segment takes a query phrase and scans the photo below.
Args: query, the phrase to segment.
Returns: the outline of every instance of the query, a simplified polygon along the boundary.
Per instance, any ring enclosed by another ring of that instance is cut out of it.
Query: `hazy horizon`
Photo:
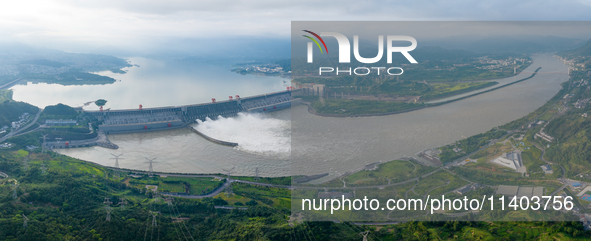
[[[556,2],[548,1],[473,1],[413,3],[398,1],[383,1],[379,0],[360,3],[356,1],[340,1],[314,2],[310,1],[288,2],[266,1],[235,2],[223,1],[198,1],[178,0],[165,2],[128,0],[124,1],[84,1],[58,0],[46,1],[35,0],[5,3],[0,10],[0,42],[17,43],[75,53],[90,53],[120,56],[198,55],[213,56],[242,47],[253,48],[240,54],[247,56],[251,55],[288,54],[291,21],[311,20],[322,21],[334,20],[363,21],[423,21],[428,20],[449,21],[591,21],[591,0],[577,0]]]

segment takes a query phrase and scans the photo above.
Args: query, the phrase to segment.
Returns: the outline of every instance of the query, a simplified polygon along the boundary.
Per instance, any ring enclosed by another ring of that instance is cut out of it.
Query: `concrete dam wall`
[[[230,100],[191,105],[166,107],[115,110],[97,111],[86,111],[84,112],[96,118],[103,123],[99,125],[99,131],[107,133],[124,133],[162,130],[174,128],[179,128],[195,122],[199,119],[203,121],[207,118],[216,119],[220,116],[225,117],[230,117],[235,116],[240,112],[269,112],[283,109],[291,107],[292,103],[291,96],[291,91],[281,91],[267,94]]]

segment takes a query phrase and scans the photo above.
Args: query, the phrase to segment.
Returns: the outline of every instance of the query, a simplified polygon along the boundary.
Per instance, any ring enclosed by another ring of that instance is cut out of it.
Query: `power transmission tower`
[[[159,197],[157,189],[154,193],[154,202],[158,203],[157,202],[159,201]]]
[[[127,203],[128,204],[126,200],[122,200],[117,204],[120,205],[121,209],[122,211]]]
[[[168,206],[172,206],[172,199],[173,201],[172,197],[166,197],[168,198],[163,199],[167,202]]]
[[[110,155],[114,156],[114,158],[109,158],[111,159],[115,159],[115,167],[118,168],[119,168],[119,159],[125,159],[120,157],[121,156],[124,154],[117,155],[113,154]]]
[[[105,203],[106,204],[105,209],[107,214],[106,219],[106,221],[110,221],[111,219],[111,210],[112,210],[110,206],[113,203],[110,200],[110,198],[105,197],[105,199],[103,203]]]
[[[231,194],[233,193],[230,175],[235,172],[232,171],[236,168],[234,166],[233,168],[228,170],[224,169],[221,169],[225,172],[226,172],[227,177],[226,181],[230,183],[229,184],[225,191],[227,194]]]
[[[13,184],[11,184],[11,188],[13,189],[13,193],[12,197],[13,199],[17,199],[18,195],[17,196],[17,191],[19,187],[19,184],[17,183]]]
[[[44,134],[46,135],[42,135],[43,140],[42,147],[42,152],[43,154],[46,150],[45,148],[46,146],[46,138],[48,134]]]
[[[230,174],[235,173],[232,171],[236,168],[234,167],[228,170],[224,169],[221,169],[226,173],[227,177],[228,182],[230,179]]]
[[[157,226],[156,217],[158,213],[159,212],[151,212],[153,211],[150,212],[153,217],[152,224],[153,227],[156,227]]]
[[[106,211],[107,215],[106,217],[106,221],[110,221],[111,219],[111,214],[112,208],[109,206],[105,206]]]
[[[23,167],[25,171],[28,170],[28,162],[29,156],[28,156],[24,158],[23,163]]]
[[[366,232],[362,232],[358,235],[361,235],[363,237],[363,241],[368,241],[367,237],[369,233],[369,231],[364,231]]]
[[[46,174],[47,166],[46,168],[45,164],[40,165],[43,167],[41,167],[42,173],[44,176]]]
[[[256,181],[260,179],[259,177],[258,166],[255,170],[255,176],[254,180]]]
[[[25,228],[26,230],[27,224],[28,219],[23,213],[22,216],[24,220],[23,228]]]
[[[149,176],[154,176],[152,175],[153,171],[153,165],[151,164],[156,163],[158,163],[153,161],[157,158],[153,158],[151,159],[147,158],[145,159],[149,161],[144,163],[149,163],[149,173],[148,171]]]

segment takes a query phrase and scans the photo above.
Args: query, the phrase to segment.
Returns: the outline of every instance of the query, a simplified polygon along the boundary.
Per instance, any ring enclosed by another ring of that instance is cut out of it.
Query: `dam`
[[[166,107],[146,108],[131,109],[94,111],[83,111],[87,114],[97,119],[100,124],[98,127],[99,131],[108,134],[129,133],[171,129],[184,127],[199,120],[204,121],[208,118],[215,120],[220,116],[225,117],[231,117],[235,116],[240,112],[258,113],[263,112],[271,112],[291,107],[292,104],[297,104],[299,99],[292,100],[292,90],[278,92],[242,98],[238,96],[224,101],[216,101],[213,99],[211,103],[206,103],[190,105]]]

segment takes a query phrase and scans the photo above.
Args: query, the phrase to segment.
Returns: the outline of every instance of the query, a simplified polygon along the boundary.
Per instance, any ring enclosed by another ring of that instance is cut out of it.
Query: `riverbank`
[[[436,103],[424,103],[420,106],[410,108],[396,111],[380,113],[354,114],[350,115],[336,114],[331,114],[318,112],[313,106],[313,102],[302,101],[302,103],[308,106],[309,113],[320,116],[327,117],[359,117],[380,116],[391,115],[405,113],[426,108],[439,106],[451,103],[493,91],[533,78],[542,67],[539,67],[528,77],[486,90],[469,95],[460,97],[458,98]],[[466,92],[462,93],[458,93],[457,95],[465,94]]]

